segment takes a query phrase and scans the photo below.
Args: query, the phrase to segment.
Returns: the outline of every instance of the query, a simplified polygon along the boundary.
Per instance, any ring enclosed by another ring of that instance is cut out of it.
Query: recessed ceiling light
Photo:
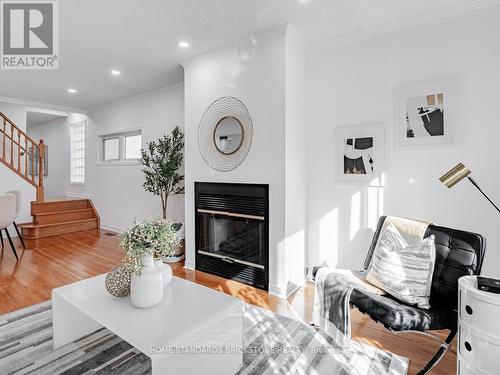
[[[76,94],[78,91],[77,90],[73,88],[70,88],[66,91],[68,91],[68,93],[72,94]]]
[[[185,41],[180,41],[178,44],[179,47],[183,48],[187,48],[189,47],[189,43]]]
[[[122,73],[118,70],[111,70],[111,74],[115,76],[120,76],[121,74]]]

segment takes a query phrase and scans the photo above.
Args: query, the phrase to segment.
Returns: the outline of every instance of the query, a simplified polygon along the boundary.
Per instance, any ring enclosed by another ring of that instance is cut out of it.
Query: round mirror
[[[241,146],[243,142],[244,134],[243,127],[239,120],[232,116],[227,116],[219,120],[215,128],[214,133],[214,141],[215,145],[219,152],[228,155],[235,153]]]

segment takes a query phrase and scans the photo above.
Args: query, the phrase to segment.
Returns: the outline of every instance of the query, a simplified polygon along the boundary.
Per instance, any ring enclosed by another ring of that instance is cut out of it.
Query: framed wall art
[[[361,125],[341,127],[336,128],[336,151],[337,183],[354,184],[359,184],[375,186],[379,186],[383,185],[383,175],[385,160],[385,144],[384,139],[385,133],[383,124],[373,124],[369,125]]]
[[[453,79],[449,79],[422,83],[403,85],[397,88],[395,96],[395,149],[398,150],[448,146],[453,145],[456,141],[459,120],[458,111],[458,82]]]

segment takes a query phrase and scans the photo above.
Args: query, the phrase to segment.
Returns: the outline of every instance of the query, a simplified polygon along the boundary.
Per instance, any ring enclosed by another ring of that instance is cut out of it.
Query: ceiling
[[[498,0],[252,0],[168,0],[129,1],[117,0],[65,0],[59,2],[60,24],[59,71],[0,70],[0,96],[84,109],[89,108],[182,81],[183,73],[179,61],[219,47],[257,32],[274,28],[292,21],[312,45],[333,40],[419,16],[434,14],[436,10],[490,6]],[[180,40],[187,40],[191,46],[183,50],[177,45]],[[118,77],[110,75],[110,69],[118,69],[123,73]],[[79,90],[75,95],[67,92],[69,87]]]
[[[41,112],[28,111],[27,113],[26,126],[28,128],[44,123],[55,120],[61,118],[67,117],[67,115],[51,113]]]

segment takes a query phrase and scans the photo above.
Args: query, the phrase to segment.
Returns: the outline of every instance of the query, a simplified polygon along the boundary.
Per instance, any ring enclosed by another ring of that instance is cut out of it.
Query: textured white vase
[[[131,302],[135,307],[142,308],[147,308],[152,307],[161,302],[164,292],[164,287],[162,274],[159,269],[155,266],[152,255],[145,255],[142,259],[142,263],[144,267],[140,276],[138,276],[134,273],[132,273],[131,280]]]
[[[162,259],[156,259],[155,258],[154,263],[158,270],[161,272],[163,280],[163,285],[166,286],[171,282],[172,278],[172,274],[173,274],[171,266],[167,264],[163,263]]]

